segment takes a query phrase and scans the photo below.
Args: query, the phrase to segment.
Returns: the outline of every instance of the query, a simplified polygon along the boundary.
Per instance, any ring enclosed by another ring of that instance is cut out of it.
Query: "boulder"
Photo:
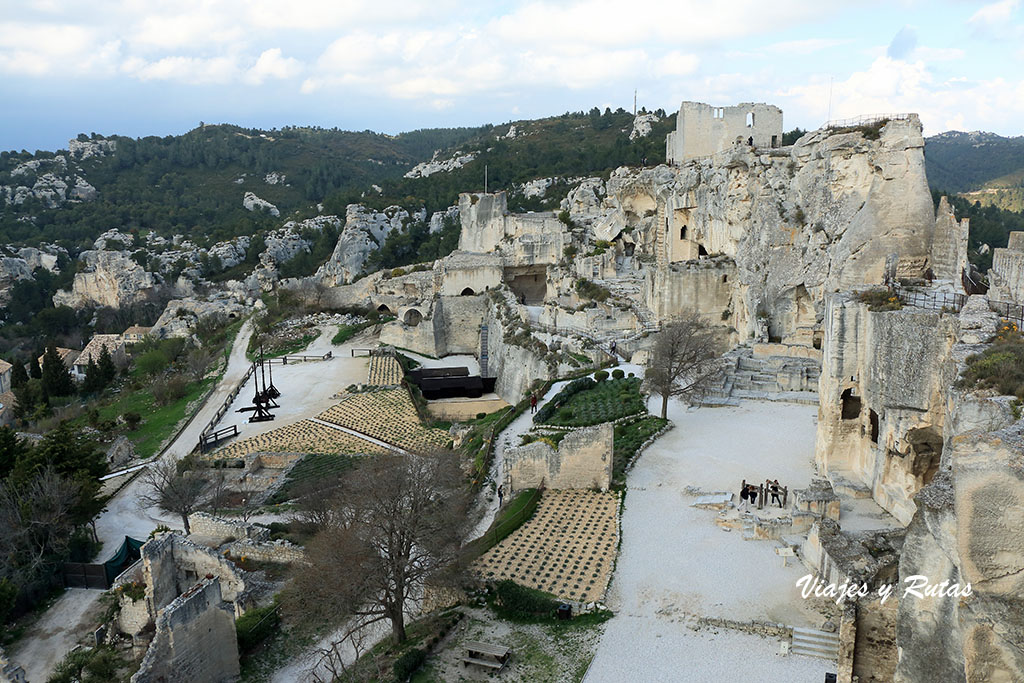
[[[243,207],[250,211],[266,211],[271,215],[276,217],[280,216],[280,212],[275,205],[259,197],[251,192],[246,192],[243,197]]]
[[[117,308],[148,300],[154,297],[162,283],[158,276],[146,271],[124,251],[97,251],[84,251],[79,255],[80,269],[76,274],[70,291],[60,290],[53,296],[55,306],[66,305],[76,309],[91,306],[103,306]]]
[[[352,204],[347,207],[345,224],[331,258],[318,270],[316,277],[331,286],[350,283],[362,270],[368,256],[379,248],[384,241],[393,231],[403,229],[407,223],[422,216],[411,215],[405,210],[396,206],[389,207],[382,211],[376,211],[357,204]]]

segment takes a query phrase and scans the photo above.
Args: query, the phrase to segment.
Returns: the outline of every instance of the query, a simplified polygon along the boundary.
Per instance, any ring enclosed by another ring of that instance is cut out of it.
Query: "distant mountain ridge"
[[[981,131],[950,131],[926,138],[926,169],[930,185],[935,190],[957,193],[965,193],[979,190],[1024,188],[1024,136],[1008,137]],[[1001,193],[987,193],[987,196],[997,196]]]

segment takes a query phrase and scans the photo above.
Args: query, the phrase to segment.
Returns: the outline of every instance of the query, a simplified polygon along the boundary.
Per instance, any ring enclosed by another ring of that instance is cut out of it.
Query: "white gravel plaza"
[[[765,682],[821,682],[826,672],[835,672],[834,661],[780,654],[780,640],[720,628],[695,630],[697,618],[704,616],[743,621],[763,620],[805,627],[820,627],[823,618],[802,599],[795,584],[808,571],[796,560],[783,568],[772,541],[745,541],[739,532],[728,532],[714,524],[716,512],[690,507],[696,496],[684,489],[737,492],[743,479],[753,482],[776,479],[791,489],[806,486],[812,478],[816,415],[816,406],[748,401],[737,407],[692,409],[672,400],[668,414],[676,426],[644,451],[629,475],[622,524],[622,548],[606,602],[616,615],[609,622],[585,680],[589,683],[632,681],[674,681],[718,683],[722,681]],[[657,415],[661,398],[654,396],[648,406]]]

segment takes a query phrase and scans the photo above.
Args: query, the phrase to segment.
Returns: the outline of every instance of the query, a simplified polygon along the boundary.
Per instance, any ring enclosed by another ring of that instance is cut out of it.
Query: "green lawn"
[[[142,420],[137,430],[123,432],[135,445],[138,455],[142,458],[149,458],[157,453],[161,445],[173,432],[175,427],[186,415],[186,409],[188,405],[205,394],[219,380],[219,376],[206,378],[189,384],[183,397],[165,406],[156,406],[151,389],[147,387],[136,391],[123,390],[113,401],[97,408],[101,420],[113,420],[127,412],[136,412],[142,416]]]
[[[547,420],[546,424],[565,426],[587,426],[599,424],[642,412],[645,407],[639,391],[641,381],[638,377],[600,381],[594,388],[576,393]]]

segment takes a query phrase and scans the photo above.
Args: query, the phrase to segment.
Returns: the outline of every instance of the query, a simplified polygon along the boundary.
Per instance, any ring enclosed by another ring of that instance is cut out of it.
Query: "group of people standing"
[[[741,486],[740,495],[741,504],[740,509],[744,511],[749,511],[752,506],[756,506],[758,497],[762,496],[762,506],[764,505],[766,497],[771,496],[771,504],[777,503],[779,508],[783,508],[783,489],[777,479],[773,480],[766,479],[764,484],[760,486],[749,484],[744,480]]]

